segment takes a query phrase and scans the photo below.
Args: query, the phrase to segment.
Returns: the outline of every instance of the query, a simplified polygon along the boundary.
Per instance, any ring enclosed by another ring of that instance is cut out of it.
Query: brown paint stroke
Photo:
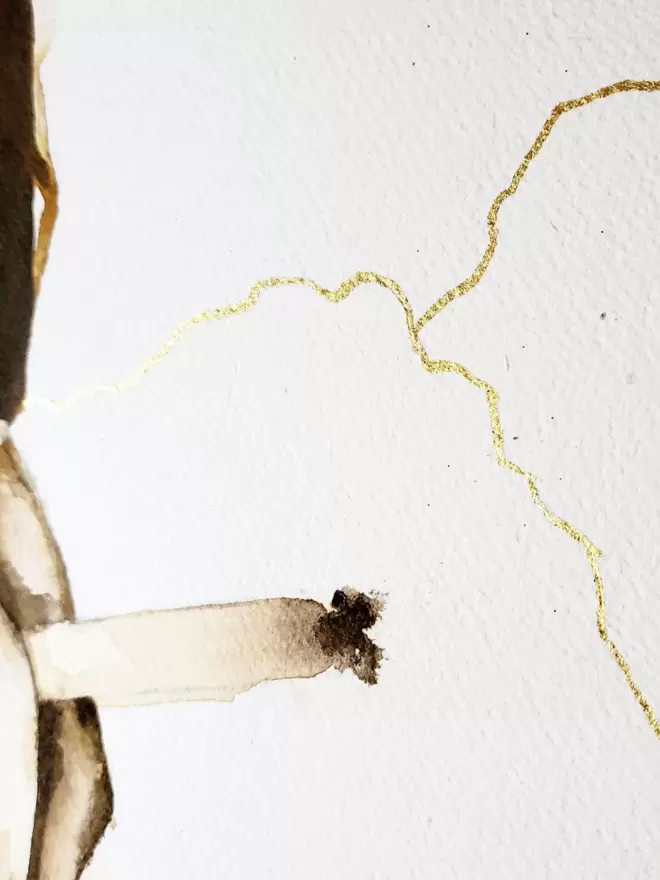
[[[134,704],[193,699],[230,699],[261,681],[315,676],[331,668],[352,669],[365,683],[374,684],[382,654],[365,634],[379,616],[378,601],[348,590],[336,592],[331,609],[309,600],[285,599],[167,612],[150,612],[102,621],[75,624],[71,592],[62,556],[15,445],[5,429],[22,410],[26,387],[26,366],[35,302],[45,265],[57,210],[57,184],[50,156],[39,67],[43,54],[35,57],[32,6],[29,0],[0,0],[0,683],[6,722],[0,732],[0,772],[4,798],[0,797],[0,880],[79,880],[112,816],[113,796],[94,693],[105,704]],[[36,183],[45,201],[34,254],[33,196]],[[72,652],[81,661],[83,673],[65,669]],[[140,656],[153,659],[153,667],[140,662]]]
[[[59,209],[59,188],[48,146],[48,139],[43,88],[39,74],[35,69],[33,88],[36,115],[35,120],[35,129],[37,137],[37,147],[41,160],[36,165],[35,181],[43,200],[43,205],[33,257],[32,269],[33,275],[33,287],[35,296],[39,294],[49,255],[51,241]]]
[[[56,186],[48,151],[43,102],[34,51],[33,15],[30,0],[0,0],[0,419],[10,424],[21,411],[26,389],[26,366],[35,302],[35,286],[44,267],[56,209]],[[110,815],[112,798],[98,720],[94,715],[83,725],[74,703],[41,707],[35,722],[38,728],[26,741],[37,742],[38,785],[34,830],[30,819],[22,824],[32,838],[30,866],[9,875],[34,880],[77,880]],[[16,629],[19,645],[21,629],[74,616],[71,596],[61,556],[11,440],[3,442],[0,469],[2,488],[0,531],[2,538],[17,525],[13,517],[18,501],[24,519],[26,503],[40,529],[50,554],[54,576],[52,591],[34,595],[32,583],[22,581],[17,560],[0,552],[0,605]],[[33,266],[33,201],[35,180],[41,189],[45,203],[42,227]],[[76,850],[76,856],[67,866],[58,856],[59,849]],[[11,724],[20,730],[21,718],[11,713]],[[29,791],[30,777],[25,772],[25,789]]]
[[[374,684],[383,654],[365,633],[378,621],[382,602],[348,589],[336,591],[329,609],[313,600],[287,598],[157,612],[149,611],[98,621],[74,622],[71,594],[62,557],[11,435],[0,446],[0,598],[29,657],[31,701],[33,678],[39,702],[38,735],[38,792],[28,880],[67,880],[81,876],[111,817],[113,798],[96,706],[131,706],[194,700],[229,700],[264,681],[314,677],[332,668],[353,671],[363,682]]]
[[[40,738],[39,742],[40,772],[31,861],[27,876],[28,880],[64,880],[81,877],[112,816],[113,803],[112,788],[104,755],[97,709],[91,699],[42,703],[40,708]],[[45,729],[41,728],[42,721],[46,721]]]
[[[0,606],[0,701],[1,705],[0,728],[0,877],[4,880],[21,880],[25,878],[30,856],[33,817],[37,793],[37,751],[36,747],[37,703],[30,665],[20,633]],[[4,577],[0,568],[0,583]]]
[[[352,670],[364,683],[375,684],[383,653],[365,633],[378,621],[381,601],[354,591],[336,591],[330,610],[315,600],[289,598],[267,599],[233,604],[144,612],[87,622],[63,622],[26,635],[26,644],[34,672],[37,691],[41,699],[64,700],[86,695],[100,706],[134,706],[205,700],[229,701],[262,682],[316,677],[333,667],[341,671]]]
[[[38,70],[46,48],[35,58],[32,4],[27,0],[1,0],[0,5],[0,419],[10,423],[22,409],[25,396],[27,354],[31,332],[35,299],[47,261],[49,248],[58,209],[58,193],[57,182],[49,151],[44,98]],[[41,192],[44,203],[35,251],[33,256],[34,232],[33,207],[35,183]]]
[[[29,0],[1,0],[0,5],[0,419],[11,422],[20,411],[25,394],[26,362],[34,308],[34,294],[32,282],[33,207],[33,182],[35,174],[37,151],[35,146],[33,92],[33,33],[32,8]]]
[[[58,702],[40,706],[38,737],[38,791],[28,880],[75,880],[80,876],[111,817],[113,797],[96,709],[91,707],[82,716],[76,701]],[[0,601],[25,641],[33,628],[73,619],[74,607],[61,552],[49,528],[44,511],[31,486],[29,478],[11,438],[7,437],[0,447],[0,572]]]

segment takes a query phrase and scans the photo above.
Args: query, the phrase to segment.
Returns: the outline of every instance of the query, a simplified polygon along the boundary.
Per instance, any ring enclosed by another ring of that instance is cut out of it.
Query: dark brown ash
[[[321,618],[316,626],[316,635],[323,651],[333,659],[334,666],[341,671],[352,670],[360,680],[369,685],[377,684],[379,670],[383,657],[383,652],[367,635],[365,631],[371,629],[379,619],[382,609],[382,600],[347,588],[335,592],[331,604],[331,610]]]

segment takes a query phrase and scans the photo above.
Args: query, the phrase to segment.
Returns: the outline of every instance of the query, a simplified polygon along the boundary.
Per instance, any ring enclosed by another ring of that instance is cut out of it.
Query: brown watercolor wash
[[[27,0],[0,2],[0,458],[0,691],[3,701],[3,723],[0,727],[0,880],[74,880],[81,877],[113,814],[113,792],[97,707],[142,705],[171,701],[228,700],[263,681],[314,677],[330,669],[351,670],[366,684],[375,684],[383,653],[366,635],[380,616],[380,600],[346,589],[336,591],[329,609],[317,601],[287,598],[135,614],[95,621],[77,621],[63,557],[9,429],[24,407],[26,367],[34,309],[57,212],[59,190],[50,158],[39,66],[48,47],[35,42],[32,4]],[[32,207],[36,188],[44,201],[36,237]]]

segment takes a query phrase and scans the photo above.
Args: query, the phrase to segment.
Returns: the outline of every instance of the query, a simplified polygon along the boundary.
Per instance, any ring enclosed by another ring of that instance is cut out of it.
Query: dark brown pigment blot
[[[383,651],[366,635],[365,630],[371,629],[379,619],[381,608],[381,602],[373,597],[347,589],[336,591],[331,602],[332,610],[319,621],[316,628],[316,635],[323,651],[335,659],[335,664],[339,669],[352,669],[360,680],[370,685],[377,684],[378,673],[383,657]]]
[[[26,366],[35,302],[32,273],[34,179],[44,180],[45,166],[38,154],[34,139],[33,74],[33,29],[32,6],[29,0],[0,0],[0,419],[11,423],[21,410],[26,388]],[[65,775],[78,773],[77,756],[85,752],[90,773],[91,798],[83,807],[85,818],[82,829],[76,831],[79,854],[76,877],[80,876],[111,817],[113,800],[96,707],[76,700],[70,703],[47,703],[40,707],[38,737],[38,791],[29,880],[44,880],[48,867],[43,862],[43,844],[49,823],[56,822],[63,835],[69,830],[64,817],[51,815],[51,804],[58,785],[67,782]],[[45,619],[36,622],[47,623],[53,615],[70,617],[70,593],[59,609],[43,608]],[[15,619],[17,608],[7,608]],[[35,601],[33,611],[39,610]]]

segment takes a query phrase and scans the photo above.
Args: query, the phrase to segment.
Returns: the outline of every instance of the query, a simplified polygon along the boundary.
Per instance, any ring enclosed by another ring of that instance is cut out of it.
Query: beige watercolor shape
[[[77,622],[66,611],[68,585],[58,552],[36,497],[27,487],[26,476],[15,467],[17,453],[5,425],[0,451],[0,689],[3,718],[12,720],[0,726],[0,880],[26,880],[33,844],[33,829],[37,795],[37,730],[39,705],[49,700],[61,704],[83,697],[101,706],[137,706],[198,700],[229,701],[261,682],[315,677],[333,668],[343,672],[350,669],[365,683],[374,684],[382,654],[364,633],[378,620],[380,602],[349,590],[337,591],[330,609],[311,599],[283,598],[153,612],[147,611],[107,619]],[[52,860],[48,857],[36,877],[51,880],[77,877],[80,854],[63,806],[55,824]],[[89,799],[84,788],[74,820],[82,823]],[[76,769],[85,777],[83,761]],[[89,772],[99,770],[92,760]]]
[[[382,653],[364,633],[377,621],[381,602],[347,589],[336,592],[330,609],[312,600],[281,598],[226,605],[140,613],[97,621],[75,622],[72,597],[62,557],[7,424],[0,421],[0,696],[3,718],[11,721],[0,725],[0,880],[78,880],[108,822],[112,811],[112,795],[95,705],[131,706],[194,700],[228,701],[263,681],[314,677],[332,668],[351,671],[368,684],[374,684]],[[47,170],[39,169],[35,183],[45,200],[33,260],[34,293],[38,293],[57,210],[57,184],[49,152],[45,108],[39,72],[53,34],[53,2],[38,1],[35,8],[36,25],[33,76],[36,145]],[[38,762],[45,756],[57,764],[58,773],[44,786]],[[85,706],[92,707],[91,717],[85,718]]]
[[[101,704],[122,705],[174,698],[183,693],[196,693],[196,699],[211,691],[223,700],[222,694],[254,683],[260,674],[257,667],[242,671],[229,681],[217,682],[208,680],[208,669],[185,665],[186,673],[168,667],[153,692],[131,658],[136,632],[150,631],[150,648],[158,658],[164,648],[166,633],[182,628],[194,633],[200,620],[212,618],[224,634],[231,618],[259,633],[260,628],[248,607],[259,602],[222,609],[189,609],[85,623],[56,623],[37,634],[24,634],[23,654],[7,637],[0,647],[15,670],[16,681],[24,675],[26,661],[43,695],[72,698],[84,687],[90,688]],[[339,302],[362,284],[375,283],[393,292],[404,309],[411,342],[425,369],[431,372],[455,372],[480,389],[486,397],[498,463],[526,480],[530,496],[547,519],[583,546],[596,586],[598,632],[625,676],[628,685],[656,735],[660,736],[660,725],[633,678],[623,656],[609,636],[605,615],[603,587],[597,560],[601,553],[583,533],[550,511],[540,498],[535,477],[505,456],[499,413],[499,398],[495,389],[457,363],[431,359],[418,338],[422,328],[452,301],[468,292],[482,279],[497,245],[497,220],[501,204],[515,193],[530,163],[537,154],[561,115],[610,95],[628,91],[660,91],[660,81],[623,81],[556,106],[506,189],[494,200],[488,215],[488,246],[474,273],[438,300],[416,321],[407,299],[395,281],[364,271],[346,280],[335,292],[302,278],[272,278],[256,284],[244,302],[196,316],[175,332],[164,348],[129,381],[106,389],[116,391],[132,385],[157,364],[190,326],[245,311],[255,304],[264,288],[293,284],[305,284],[332,301]],[[10,688],[25,724],[29,727],[30,701]],[[38,280],[38,265],[45,265],[49,231],[46,223],[45,247],[35,256],[35,276]],[[185,688],[195,680],[200,684],[199,692]],[[42,155],[47,158],[47,140],[44,133]],[[40,97],[35,84],[35,104],[38,110]],[[208,642],[209,657],[216,649]],[[45,114],[40,116],[45,134]],[[38,689],[30,699],[40,699]],[[90,651],[90,636],[96,647]],[[97,645],[94,632],[100,637]]]

